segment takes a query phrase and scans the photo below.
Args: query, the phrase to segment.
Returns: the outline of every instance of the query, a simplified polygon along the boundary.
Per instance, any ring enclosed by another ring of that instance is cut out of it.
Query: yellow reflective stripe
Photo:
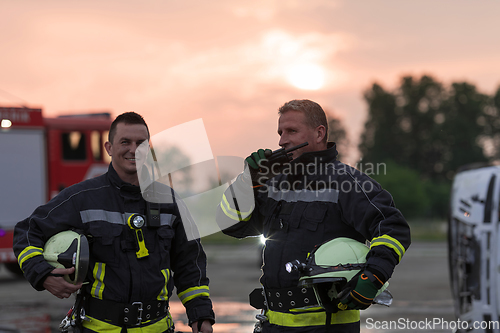
[[[311,307],[293,308],[288,310],[291,312],[303,312],[312,311],[310,312],[324,311],[324,309],[322,307],[318,306],[309,306]]]
[[[127,332],[130,333],[153,333],[164,332],[166,331],[173,326],[173,321],[171,317],[170,312],[166,317],[161,319],[158,321],[146,326],[127,328]]]
[[[205,296],[209,297],[209,287],[207,286],[198,286],[200,287],[195,287],[189,288],[178,294],[178,296],[182,303],[184,304],[190,300],[196,297]]]
[[[168,299],[168,290],[167,285],[170,278],[170,273],[169,269],[163,269],[161,272],[163,275],[165,279],[165,284],[157,298],[157,300],[163,301],[167,301]]]
[[[91,293],[92,296],[99,299],[102,299],[102,296],[105,285],[104,284],[104,280],[106,264],[104,263],[97,262],[94,267],[93,272],[94,281],[92,286]]]
[[[170,312],[167,316],[155,322],[147,324],[152,321],[143,322],[143,325],[136,327],[128,327],[126,331],[129,333],[153,333],[164,332],[173,326],[173,321]],[[89,320],[83,321],[83,327],[92,331],[100,333],[102,332],[109,333],[122,333],[122,328],[118,326],[99,320],[90,316],[87,316]]]
[[[402,257],[405,253],[405,249],[399,241],[392,237],[387,235],[382,235],[382,236],[374,238],[371,242],[370,249],[376,246],[384,245],[394,250],[398,256],[400,261]]]
[[[19,254],[18,259],[19,266],[22,268],[22,266],[26,260],[27,260],[38,255],[43,255],[43,249],[38,247],[28,246]]]
[[[265,314],[271,324],[288,327],[297,327],[320,326],[326,324],[326,312],[302,313],[299,314],[285,313],[268,310]],[[344,311],[340,311],[332,314],[331,323],[334,324],[343,324],[354,323],[360,321],[360,314],[359,310],[348,310]]]
[[[247,221],[251,218],[251,214],[253,211],[253,209],[247,212],[241,212],[237,210],[232,208],[229,203],[225,194],[223,194],[223,198],[221,204],[221,208],[226,216],[233,220],[240,221]],[[242,216],[246,216],[246,218],[241,218]]]
[[[90,316],[85,316],[90,320],[86,320],[82,321],[82,324],[84,328],[91,330],[94,332],[116,333],[120,333],[122,329],[121,327],[107,323],[103,321],[97,319]]]

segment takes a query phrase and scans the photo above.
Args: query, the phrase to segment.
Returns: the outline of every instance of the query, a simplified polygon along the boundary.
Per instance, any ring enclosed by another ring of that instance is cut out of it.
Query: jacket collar
[[[336,149],[336,145],[335,142],[327,142],[327,149],[319,151],[308,152],[304,153],[300,156],[291,162],[293,164],[297,164],[301,163],[305,165],[308,165],[312,163],[318,165],[318,166],[325,163],[331,163],[335,161],[337,157],[338,153]]]
[[[112,163],[110,163],[108,169],[108,178],[113,186],[114,186],[124,192],[129,192],[133,194],[140,193],[141,191],[139,186],[136,186],[129,183],[123,181],[119,176],[114,168],[113,169]]]

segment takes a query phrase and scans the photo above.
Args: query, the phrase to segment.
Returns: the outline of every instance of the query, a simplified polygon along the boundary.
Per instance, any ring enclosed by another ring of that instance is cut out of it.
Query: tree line
[[[500,158],[500,86],[492,96],[481,92],[470,82],[456,82],[446,85],[429,75],[419,77],[409,76],[402,77],[398,87],[393,90],[388,90],[378,83],[374,83],[364,93],[364,99],[367,103],[368,115],[360,140],[359,148],[363,163],[386,163],[385,174],[370,175],[393,195],[396,205],[407,217],[446,218],[450,191],[453,177],[460,168],[471,164],[492,162]],[[330,134],[335,142],[339,136],[341,143],[345,138],[345,132],[337,120],[329,120],[334,122]]]

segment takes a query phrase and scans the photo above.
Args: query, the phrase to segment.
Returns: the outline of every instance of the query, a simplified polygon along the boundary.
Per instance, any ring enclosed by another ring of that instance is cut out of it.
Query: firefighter
[[[75,304],[73,320],[81,332],[174,332],[173,320],[169,312],[169,302],[174,285],[180,299],[185,307],[188,320],[193,332],[211,333],[214,317],[206,273],[206,256],[198,239],[188,241],[183,225],[192,221],[181,221],[179,209],[183,202],[177,199],[172,189],[162,184],[156,184],[152,193],[149,187],[142,192],[138,182],[136,150],[141,143],[149,141],[149,130],[142,116],[132,111],[120,115],[113,121],[105,147],[112,160],[107,173],[64,189],[48,203],[39,207],[27,218],[16,225],[14,239],[14,250],[26,278],[36,290],[47,290],[59,298],[67,298],[78,290],[81,296]],[[70,265],[55,268],[42,256],[48,239],[64,230],[71,230],[86,237],[89,249],[88,267],[85,282],[64,278],[75,274],[75,268]]]
[[[401,212],[395,208],[391,195],[367,175],[338,161],[335,144],[327,142],[328,125],[325,113],[318,103],[307,100],[294,100],[284,104],[279,110],[278,132],[280,136],[279,145],[286,149],[306,143],[309,143],[291,152],[292,161],[278,169],[268,163],[273,157],[270,149],[260,149],[245,159],[247,168],[225,192],[217,210],[217,221],[225,234],[238,238],[263,234],[266,239],[263,255],[264,260],[260,282],[263,287],[260,307],[264,313],[259,318],[263,325],[256,330],[267,333],[280,332],[360,332],[360,310],[368,307],[379,290],[388,280],[410,244],[410,229]],[[347,238],[363,243],[367,240],[371,242],[364,269],[349,281],[341,292],[344,296],[333,310],[326,311],[321,307],[310,307],[304,300],[310,301],[316,298],[313,288],[299,286],[299,271],[287,272],[286,263],[297,259],[303,263],[309,253],[316,245],[339,237]],[[268,178],[269,170],[275,170]]]

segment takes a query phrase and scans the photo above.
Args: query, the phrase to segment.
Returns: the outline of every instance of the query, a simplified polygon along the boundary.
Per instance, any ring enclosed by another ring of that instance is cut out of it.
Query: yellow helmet
[[[305,263],[301,263],[298,261],[287,263],[286,267],[288,271],[299,270],[300,274],[299,282],[299,286],[308,287],[313,287],[317,300],[317,304],[326,309],[333,306],[335,308],[338,301],[338,294],[353,277],[365,268],[366,264],[366,256],[369,250],[368,246],[355,240],[343,237],[339,237],[315,247],[308,257]],[[387,281],[378,292],[377,296],[384,292],[388,286]],[[380,304],[391,303],[385,299],[390,296],[392,298],[387,290],[384,296],[385,300]]]
[[[56,268],[68,268],[75,267],[75,272],[69,275],[65,275],[64,279],[70,283],[77,285],[76,284],[83,282],[87,273],[89,262],[89,248],[87,238],[83,235],[73,231],[67,230],[54,235],[46,242],[43,255],[45,260],[50,264]]]

